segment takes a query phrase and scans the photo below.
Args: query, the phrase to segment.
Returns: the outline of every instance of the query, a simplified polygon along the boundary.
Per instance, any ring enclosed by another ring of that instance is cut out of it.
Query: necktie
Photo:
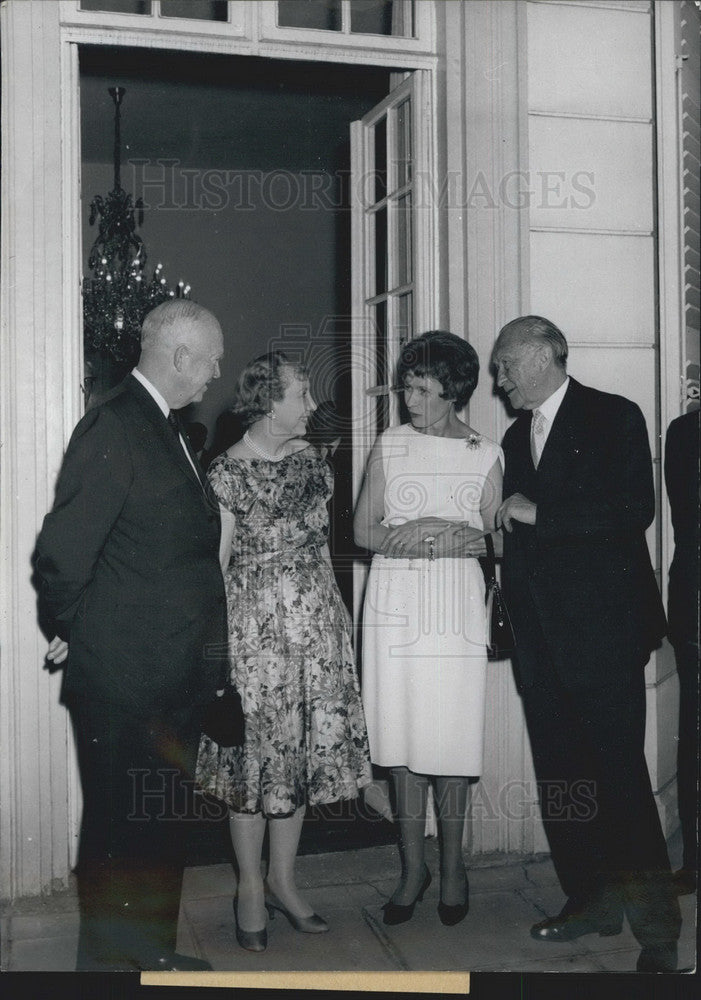
[[[180,434],[179,420],[175,411],[170,410],[167,419],[169,424],[175,435],[179,438]]]
[[[201,485],[203,485],[203,476],[195,455],[192,451],[187,434],[182,432],[181,427],[180,419],[176,411],[170,410],[167,419],[168,423],[172,430]]]
[[[545,429],[545,416],[537,409],[533,411],[531,429],[531,453],[534,466],[537,469],[544,445],[545,437],[544,433]]]

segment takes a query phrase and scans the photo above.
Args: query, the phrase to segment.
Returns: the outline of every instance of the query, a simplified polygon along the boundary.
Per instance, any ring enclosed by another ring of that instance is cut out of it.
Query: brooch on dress
[[[475,433],[471,433],[466,439],[466,447],[470,449],[476,449],[480,447],[482,439],[482,435]]]

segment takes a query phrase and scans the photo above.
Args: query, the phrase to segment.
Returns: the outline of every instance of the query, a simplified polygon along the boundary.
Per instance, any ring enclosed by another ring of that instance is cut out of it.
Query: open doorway
[[[331,400],[348,419],[348,435],[336,454],[337,488],[334,500],[331,544],[341,593],[351,609],[353,588],[350,552],[352,503],[350,417],[350,371],[345,363],[351,323],[349,172],[350,168],[350,122],[360,119],[390,92],[388,69],[86,45],[80,49],[83,240],[84,275],[98,226],[89,224],[91,200],[110,191],[114,183],[114,104],[107,88],[122,87],[120,167],[122,189],[143,202],[143,223],[138,229],[148,255],[145,275],[156,269],[171,286],[190,285],[192,298],[211,309],[223,325],[226,351],[221,376],[187,418],[207,428],[206,450],[212,458],[231,444],[240,432],[228,413],[234,382],[247,360],[275,347],[306,358],[316,401]],[[307,817],[301,852],[358,847],[395,838],[388,824],[347,804]],[[222,860],[228,848],[225,825],[209,823],[198,838],[197,864]],[[105,373],[102,388],[124,372],[118,367]]]

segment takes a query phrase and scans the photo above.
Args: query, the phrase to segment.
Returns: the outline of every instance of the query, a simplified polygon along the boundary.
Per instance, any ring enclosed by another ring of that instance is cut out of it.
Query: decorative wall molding
[[[75,210],[74,191],[64,185],[66,162],[62,143],[66,112],[64,73],[71,73],[70,58],[61,59],[57,4],[13,3],[1,7],[3,156],[2,197],[4,212],[2,232],[1,377],[1,462],[2,586],[7,612],[1,619],[0,724],[3,753],[0,757],[0,868],[3,893],[13,897],[37,894],[66,886],[74,847],[73,747],[68,715],[59,703],[60,671],[50,675],[43,665],[47,644],[36,622],[36,595],[31,583],[31,559],[39,526],[53,498],[55,478],[67,438],[79,413],[79,315],[74,314],[79,289],[66,287],[65,213]]]
[[[582,349],[606,349],[635,350],[656,351],[658,347],[657,343],[626,341],[627,342],[605,341],[580,341],[573,339],[568,339],[568,345],[571,350]]]
[[[571,119],[627,123],[648,125],[652,124],[653,119],[651,117],[588,113],[584,112],[575,112],[557,111],[545,108],[541,109],[529,108],[529,116],[534,117],[541,117]]]
[[[531,3],[552,6],[557,6],[575,8],[585,8],[609,10],[619,13],[636,14],[650,14],[650,4],[649,0],[601,0],[527,0]]]
[[[649,237],[654,236],[654,232],[650,230],[622,229],[601,229],[585,227],[559,227],[555,226],[551,227],[533,225],[529,228],[531,232],[553,233],[565,233],[578,235],[619,236]]]

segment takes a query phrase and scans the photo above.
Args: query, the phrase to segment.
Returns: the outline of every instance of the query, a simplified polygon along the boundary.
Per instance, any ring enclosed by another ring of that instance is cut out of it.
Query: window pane
[[[389,385],[392,381],[393,373],[388,372],[387,359],[387,304],[386,300],[375,305],[375,353],[376,369],[375,373],[376,385]],[[390,401],[390,395],[376,396],[376,433],[383,431],[389,425]]]
[[[398,106],[396,119],[397,135],[397,181],[398,187],[402,187],[410,183],[412,178],[412,170],[411,153],[412,149],[411,120],[411,100],[409,99]]]
[[[375,203],[380,201],[387,195],[387,125],[386,118],[382,118],[375,126],[374,131]]]
[[[397,201],[397,238],[396,285],[401,286],[412,282],[412,252],[413,248],[412,231],[411,194]]]
[[[175,17],[213,21],[226,22],[228,18],[228,9],[227,0],[161,0],[161,14],[166,17]]]
[[[387,230],[387,208],[382,208],[374,214],[375,226],[375,286],[374,295],[378,295],[386,291],[388,286],[388,253]]]
[[[412,293],[409,292],[397,298],[396,305],[397,328],[395,334],[401,346],[414,337],[413,328]]]
[[[358,33],[403,37],[413,37],[413,0],[363,0],[351,0],[351,32]]]
[[[82,10],[87,11],[111,12],[118,13],[144,15],[151,15],[151,0],[81,0],[80,6]]]
[[[341,0],[278,0],[278,25],[282,27],[296,27],[310,29],[341,31],[342,25]]]

